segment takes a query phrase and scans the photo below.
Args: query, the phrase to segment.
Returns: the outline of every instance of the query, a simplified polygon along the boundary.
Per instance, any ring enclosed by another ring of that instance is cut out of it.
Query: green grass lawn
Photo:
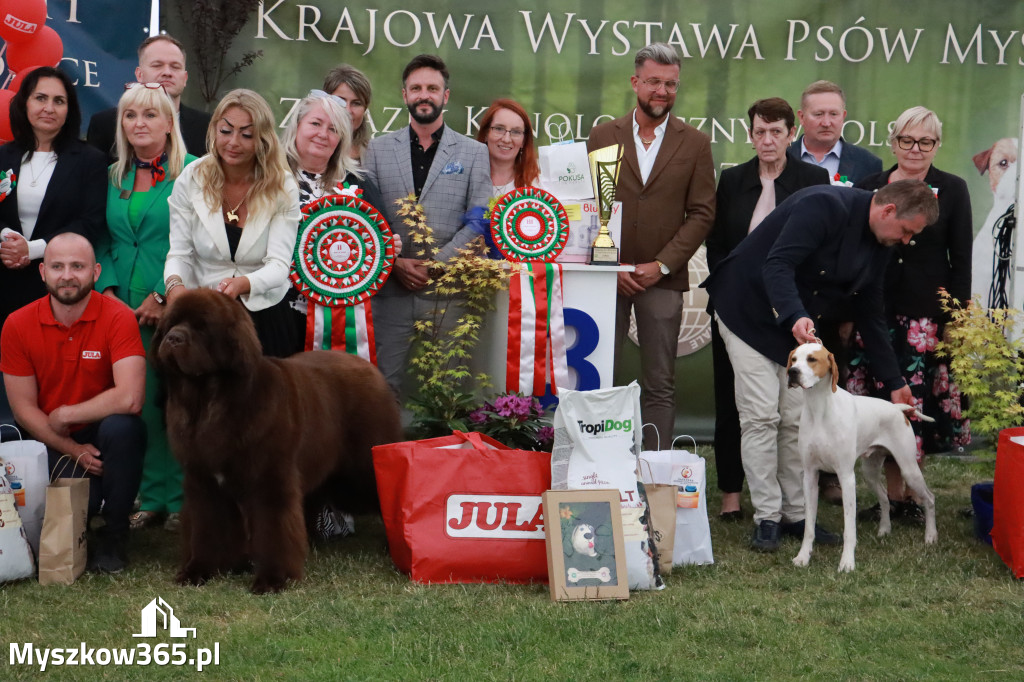
[[[133,680],[191,679],[260,680],[1024,680],[1024,589],[988,546],[974,540],[971,522],[956,513],[969,504],[970,484],[993,477],[994,457],[984,454],[974,462],[943,458],[928,462],[926,478],[937,497],[939,544],[925,548],[922,527],[895,525],[891,537],[876,539],[874,523],[859,523],[856,572],[837,574],[840,547],[816,547],[809,569],[792,566],[799,542],[788,539],[777,554],[759,556],[746,547],[752,525],[717,521],[718,493],[709,483],[715,565],[674,569],[663,592],[636,592],[624,603],[551,603],[546,585],[416,585],[394,570],[384,548],[384,529],[378,518],[359,518],[357,535],[311,552],[306,579],[280,595],[257,597],[248,593],[249,576],[221,578],[202,588],[181,588],[172,583],[177,561],[177,537],[155,528],[133,534],[131,569],[116,577],[85,575],[73,587],[41,587],[31,580],[0,587],[0,640],[5,648],[0,679]],[[158,595],[172,605],[183,626],[198,629],[187,650],[219,644],[220,663],[200,673],[181,667],[52,667],[45,673],[24,665],[10,665],[10,642],[32,642],[37,647],[133,647],[142,642],[179,642],[161,634],[156,641],[131,638],[140,628],[140,610]],[[820,521],[834,531],[841,528],[841,509],[823,504]],[[862,486],[859,499],[863,506],[870,498]]]

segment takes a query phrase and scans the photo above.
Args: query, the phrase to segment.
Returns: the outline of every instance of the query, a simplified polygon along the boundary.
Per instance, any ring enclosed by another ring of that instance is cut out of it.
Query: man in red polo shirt
[[[125,568],[124,547],[129,528],[128,517],[139,486],[146,437],[144,424],[138,415],[143,402],[145,379],[145,358],[138,325],[132,310],[118,300],[96,293],[92,288],[101,271],[89,242],[78,234],[64,233],[48,241],[40,271],[49,295],[10,314],[0,334],[0,365],[9,401],[17,422],[48,448],[51,473],[66,454],[72,460],[61,462],[58,476],[88,476],[90,480],[89,519],[101,509],[105,524],[90,547],[90,570],[115,573]]]

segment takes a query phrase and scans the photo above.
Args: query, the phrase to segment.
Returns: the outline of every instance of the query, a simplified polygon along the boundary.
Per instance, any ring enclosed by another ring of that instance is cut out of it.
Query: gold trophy
[[[600,222],[600,230],[591,247],[589,263],[593,265],[619,265],[619,251],[610,234],[608,227],[616,192],[616,188],[623,152],[623,145],[612,145],[590,152],[588,155],[595,198],[598,203]]]

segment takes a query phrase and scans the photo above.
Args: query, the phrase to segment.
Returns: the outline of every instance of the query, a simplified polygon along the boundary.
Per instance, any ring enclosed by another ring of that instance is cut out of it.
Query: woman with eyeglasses
[[[347,64],[342,64],[333,68],[325,78],[322,90],[345,100],[350,119],[353,140],[348,153],[358,164],[372,137],[371,127],[364,116],[371,103],[372,91],[370,81],[361,71]]]
[[[216,107],[206,136],[209,153],[185,168],[177,180],[170,198],[170,246],[164,269],[166,296],[170,303],[187,288],[208,287],[241,302],[254,322],[265,355],[285,357],[293,353],[297,344],[292,314],[284,297],[292,285],[288,277],[300,215],[297,187],[276,134],[273,114],[265,100],[252,90],[239,89],[229,92]]]
[[[941,310],[937,291],[941,286],[965,306],[970,299],[973,232],[971,204],[966,183],[962,178],[937,169],[932,163],[941,143],[942,124],[935,113],[919,105],[904,111],[897,119],[888,139],[897,164],[887,170],[863,179],[856,187],[875,190],[895,180],[916,179],[925,181],[937,195],[940,218],[907,244],[896,244],[886,276],[885,304],[893,345],[918,409],[936,420],[934,424],[912,421],[918,444],[918,462],[926,454],[961,448],[971,442],[969,421],[963,417],[962,397],[950,374],[947,360],[935,352],[935,344],[941,339],[948,316]],[[894,518],[924,519],[921,507],[908,497],[897,466],[890,458],[886,463],[887,484]],[[876,394],[876,384],[857,336],[846,390],[861,395]]]
[[[780,203],[797,190],[814,185],[830,183],[826,169],[787,156],[787,149],[795,135],[795,115],[790,105],[780,97],[757,100],[749,109],[750,135],[756,156],[746,162],[722,171],[717,190],[717,207],[714,224],[706,240],[707,264],[711,270],[728,255]],[[722,494],[720,516],[721,520],[734,521],[742,518],[741,503],[744,475],[740,453],[740,423],[735,401],[733,369],[717,324],[711,324],[716,415],[714,443],[718,486]],[[707,312],[714,313],[710,304]]]
[[[510,99],[495,99],[482,117],[476,139],[488,146],[493,196],[500,197],[515,188],[535,184],[540,173],[534,141],[534,135],[527,112],[520,104]]]
[[[176,180],[185,166],[197,159],[186,152],[174,103],[160,83],[128,83],[118,104],[115,135],[116,162],[109,167],[106,216],[109,233],[97,247],[97,259],[102,268],[97,288],[107,294],[115,296],[133,308],[139,323],[144,345],[148,354],[153,333],[165,310],[163,271],[169,243],[169,218],[168,199]],[[169,448],[158,396],[158,379],[152,367],[147,365],[146,398],[141,415],[147,427],[147,443],[139,492],[140,510],[131,515],[130,524],[133,529],[143,528],[165,518],[165,528],[176,531],[183,497],[181,471]]]
[[[79,140],[81,117],[76,91],[69,77],[60,69],[46,66],[34,69],[26,76],[10,103],[10,121],[14,140],[0,147],[0,240],[0,326],[10,313],[45,295],[47,290],[40,277],[38,267],[48,240],[60,233],[73,232],[83,235],[94,244],[105,233],[106,157]]]

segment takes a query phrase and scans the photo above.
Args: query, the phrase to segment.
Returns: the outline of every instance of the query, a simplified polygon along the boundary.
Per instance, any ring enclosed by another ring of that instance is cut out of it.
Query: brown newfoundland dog
[[[153,364],[165,382],[167,427],[170,444],[184,471],[183,556],[178,583],[200,585],[218,573],[244,569],[251,560],[256,576],[251,588],[254,593],[276,592],[302,577],[308,546],[303,502],[316,506],[330,499],[351,513],[378,510],[371,451],[373,445],[400,440],[401,432],[397,403],[379,371],[364,359],[340,352],[324,351],[301,353],[287,359],[264,358],[253,324],[241,304],[213,290],[201,289],[183,293],[166,312],[150,345]]]

